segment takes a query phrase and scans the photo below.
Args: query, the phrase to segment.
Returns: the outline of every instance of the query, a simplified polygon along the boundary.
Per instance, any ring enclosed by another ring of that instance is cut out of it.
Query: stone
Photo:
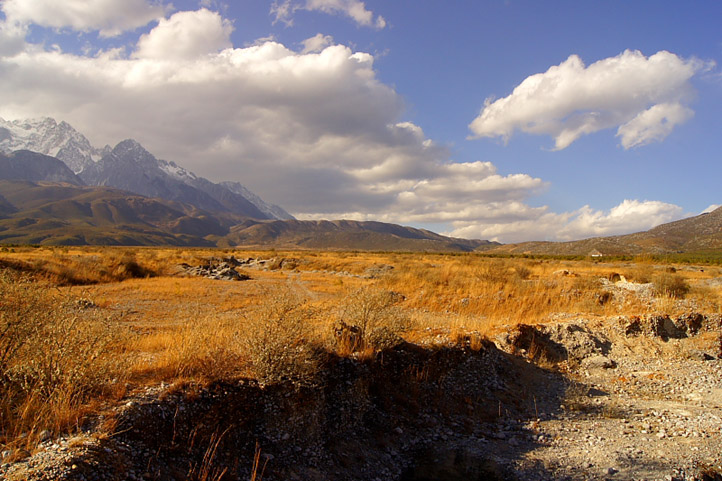
[[[586,358],[582,360],[582,364],[585,368],[590,369],[611,369],[616,367],[616,362],[606,356],[602,355],[597,355]]]
[[[671,339],[669,338],[680,339],[686,337],[686,335],[683,331],[679,329],[668,315],[652,315],[647,320],[650,332],[653,336],[660,337],[664,340]]]

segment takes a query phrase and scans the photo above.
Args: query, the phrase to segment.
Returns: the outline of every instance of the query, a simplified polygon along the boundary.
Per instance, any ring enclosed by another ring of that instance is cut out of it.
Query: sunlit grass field
[[[372,253],[366,252],[292,252],[151,248],[82,248],[16,247],[0,251],[0,390],[0,445],[30,452],[42,438],[78,429],[85,415],[104,409],[132,391],[163,382],[201,382],[252,376],[264,382],[311,383],[323,366],[324,352],[363,360],[401,340],[418,344],[451,343],[470,334],[489,338],[517,323],[540,323],[569,318],[600,318],[657,313],[676,315],[690,312],[715,313],[722,312],[722,269],[714,264],[676,264],[651,258],[613,259],[496,258],[477,254]],[[239,260],[266,259],[265,266],[236,267],[251,277],[245,281],[213,280],[184,274],[179,264],[199,265],[232,257]]]

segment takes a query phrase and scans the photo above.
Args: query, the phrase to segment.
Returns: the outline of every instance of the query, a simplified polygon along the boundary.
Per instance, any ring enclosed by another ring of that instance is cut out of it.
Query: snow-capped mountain
[[[59,123],[54,119],[45,117],[40,119],[7,121],[0,118],[0,151],[7,153],[17,150],[27,150],[58,158],[77,174],[99,159],[110,150],[109,146],[99,149],[92,146],[88,139],[63,120]]]
[[[230,212],[258,219],[265,219],[269,217],[240,195],[234,194],[219,185],[194,175],[155,157],[134,140],[128,139],[119,143],[106,155],[97,162],[87,167],[79,175],[86,184],[114,187],[150,197],[155,197],[194,205],[201,209],[213,212]]]
[[[277,206],[267,203],[240,184],[234,182],[230,185],[216,184],[181,167],[175,163],[156,158],[134,139],[123,140],[113,148],[109,146],[99,149],[92,146],[88,139],[64,121],[59,123],[50,117],[45,119],[6,121],[0,118],[0,151],[8,153],[23,149],[55,157],[62,161],[88,185],[109,186],[150,197],[155,197],[192,204],[201,209],[216,212],[229,212],[258,219],[294,219],[286,211]]]

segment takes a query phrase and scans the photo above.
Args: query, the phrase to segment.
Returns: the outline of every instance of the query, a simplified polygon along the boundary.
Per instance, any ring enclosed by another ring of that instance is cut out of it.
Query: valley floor
[[[722,322],[718,307],[719,269],[679,268],[692,287],[685,299],[655,297],[651,283],[632,282],[608,272],[629,274],[640,266],[508,262],[493,272],[484,269],[496,260],[481,260],[473,270],[474,282],[493,282],[492,276],[503,276],[506,283],[493,288],[494,304],[517,302],[522,292],[541,295],[540,284],[577,302],[522,323],[503,310],[496,320],[475,313],[487,295],[481,287],[440,279],[438,284],[409,285],[400,265],[422,262],[427,281],[458,260],[381,255],[351,262],[339,254],[308,265],[302,255],[284,262],[254,255],[233,268],[248,274],[251,280],[234,282],[187,276],[187,269],[173,265],[165,276],[63,288],[100,311],[117,314],[134,339],[122,351],[130,373],[124,394],[103,404],[75,430],[44,435],[35,449],[8,461],[0,466],[0,479],[17,480],[215,479],[420,480],[504,479],[517,480],[721,480],[722,476]],[[327,333],[336,318],[352,319],[350,309],[337,309],[340,295],[372,283],[392,291],[411,324],[392,345],[370,351],[345,350],[327,343],[316,380],[298,383],[258,381],[246,354],[235,360],[248,367],[229,376],[225,367],[202,355],[207,346],[239,332],[228,327],[249,321],[282,288],[308,300],[314,332]],[[504,272],[521,272],[528,269],[522,279],[504,277]],[[196,365],[200,362],[216,376],[208,376]]]

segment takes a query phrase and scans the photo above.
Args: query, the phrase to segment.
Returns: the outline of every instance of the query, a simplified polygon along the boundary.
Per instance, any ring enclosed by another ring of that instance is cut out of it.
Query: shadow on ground
[[[74,478],[179,480],[184,479],[256,479],[273,480],[400,480],[405,481],[514,479],[523,454],[538,447],[535,433],[528,426],[543,412],[547,417],[556,415],[569,385],[562,375],[538,367],[524,359],[501,352],[490,342],[483,342],[473,350],[468,339],[453,347],[424,348],[406,343],[362,361],[328,354],[325,369],[316,386],[299,387],[289,383],[264,386],[249,380],[205,386],[189,385],[129,401],[118,415],[116,434],[103,442],[95,454],[75,462]],[[540,478],[545,478],[543,467],[533,466]],[[258,462],[254,471],[254,456],[258,453]]]

